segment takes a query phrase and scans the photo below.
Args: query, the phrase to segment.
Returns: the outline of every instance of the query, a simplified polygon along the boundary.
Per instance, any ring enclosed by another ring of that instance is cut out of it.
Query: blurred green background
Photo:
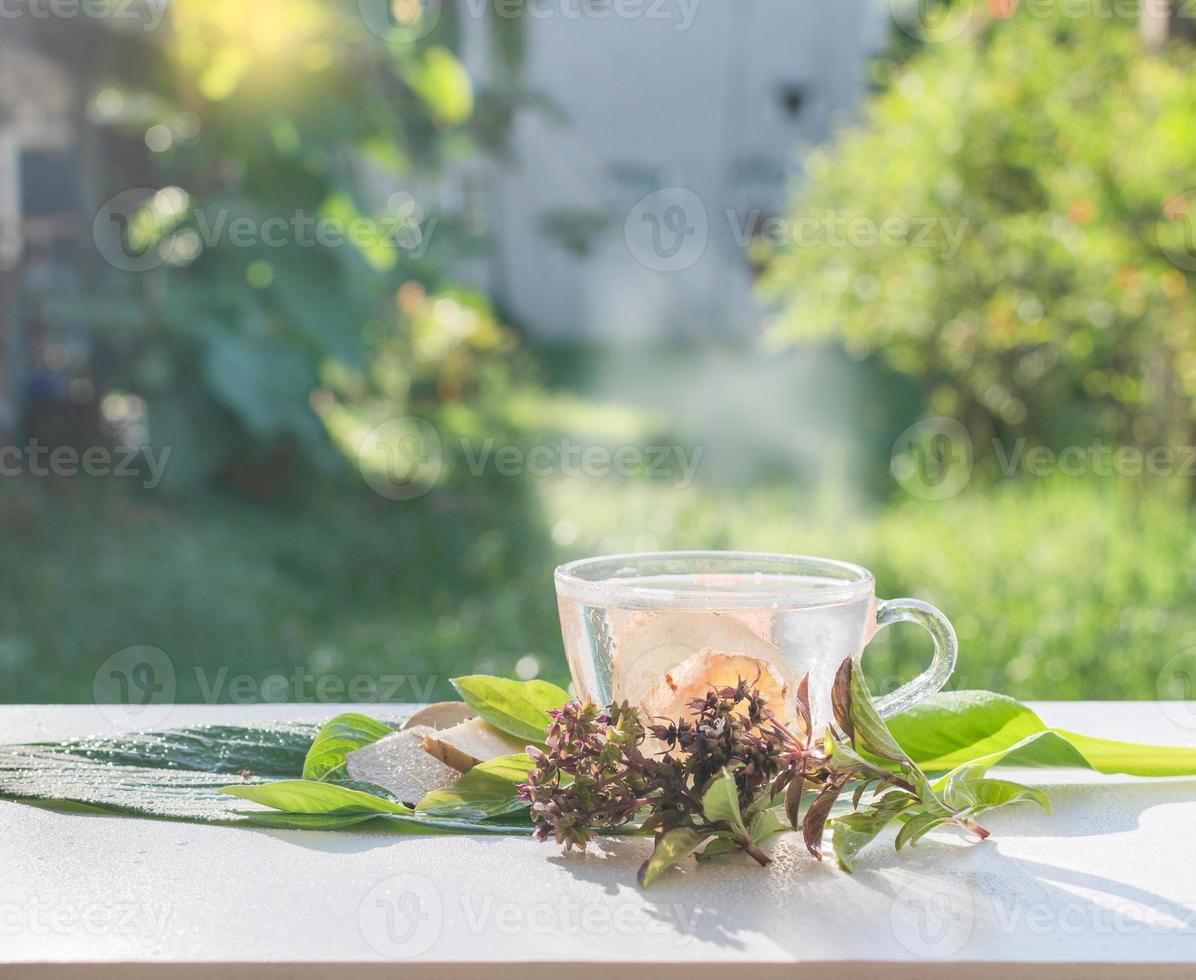
[[[61,111],[74,151],[27,158],[22,241],[0,271],[5,468],[0,484],[0,702],[88,702],[107,658],[136,645],[167,652],[182,701],[261,699],[267,676],[288,677],[287,698],[313,700],[312,679],[408,678],[364,695],[414,701],[449,693],[448,677],[476,671],[567,679],[552,588],[553,565],[579,556],[631,550],[729,548],[830,555],[871,567],[881,595],[927,598],[953,618],[962,646],[954,687],[987,687],[1025,698],[1191,698],[1178,667],[1196,646],[1196,538],[1192,516],[1196,406],[1196,257],[1185,196],[1196,165],[1196,75],[1185,23],[1157,37],[1137,18],[1022,11],[1016,2],[939,5],[925,37],[893,26],[866,65],[866,99],[833,137],[803,156],[788,211],[755,228],[742,253],[758,276],[759,328],[749,336],[622,345],[595,338],[539,338],[466,270],[495,249],[471,199],[435,191],[477,166],[505,167],[527,112],[552,118],[551,100],[524,84],[528,27],[520,17],[480,17],[488,68],[483,85],[462,62],[466,11],[446,1],[432,26],[418,3],[391,5],[384,38],[349,0],[171,0],[162,31],[123,31],[101,22],[24,22],[10,44],[65,67],[78,101]],[[205,238],[205,214],[262,222],[296,212],[356,229],[355,242],[274,247]],[[40,473],[29,446],[100,448],[159,479]],[[928,655],[921,634],[902,626],[881,635],[866,663],[879,688],[912,676]],[[21,75],[0,105],[0,128],[48,115],[56,94]],[[624,449],[640,453],[628,474],[585,465]],[[585,221],[556,215],[585,263]]]

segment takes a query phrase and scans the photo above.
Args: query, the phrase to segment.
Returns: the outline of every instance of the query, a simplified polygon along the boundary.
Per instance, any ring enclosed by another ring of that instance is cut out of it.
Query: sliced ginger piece
[[[346,767],[351,778],[384,787],[405,803],[413,806],[429,793],[453,784],[460,777],[460,773],[424,751],[421,740],[434,729],[426,726],[415,726],[392,734],[346,755]]]
[[[406,720],[402,727],[406,730],[420,726],[438,730],[447,729],[476,716],[476,712],[462,701],[448,701],[430,704],[417,711]]]
[[[476,717],[449,728],[425,734],[422,741],[424,751],[459,772],[464,773],[481,763],[497,757],[523,752],[527,744],[492,727],[481,718]]]

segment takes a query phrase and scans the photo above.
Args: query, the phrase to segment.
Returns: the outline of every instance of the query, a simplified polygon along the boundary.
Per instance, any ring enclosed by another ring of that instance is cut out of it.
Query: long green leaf
[[[569,697],[567,692],[555,685],[542,680],[520,681],[483,675],[474,675],[452,679],[452,683],[468,705],[490,724],[509,734],[533,744],[543,744],[547,727],[551,720],[547,712],[561,708]]]
[[[212,823],[237,823],[245,820],[237,811],[237,801],[220,791],[234,776],[254,780],[298,777],[316,730],[314,725],[280,724],[243,727],[222,725],[161,732],[134,733],[61,742],[0,747],[0,798],[45,804],[86,806],[110,813]]]
[[[345,713],[332,718],[321,728],[313,742],[304,762],[303,779],[323,780],[343,775],[347,754],[392,734],[394,730],[391,726],[359,713]]]
[[[531,821],[521,812],[486,820],[450,819],[376,812],[373,808],[337,814],[298,814],[274,810],[246,811],[242,798],[223,792],[233,775],[245,779],[244,787],[258,786],[262,777],[298,780],[306,754],[318,730],[313,724],[281,724],[243,727],[225,725],[74,740],[61,743],[0,746],[0,797],[67,812],[118,815],[235,825],[312,830],[383,830],[393,834],[479,834],[528,835]],[[378,799],[385,810],[389,801]],[[336,784],[310,783],[316,787]]]
[[[1152,777],[1196,774],[1196,747],[1159,746],[1101,739],[1047,727],[1031,709],[1011,698],[985,691],[968,691],[934,695],[888,722],[890,731],[912,760],[926,770],[941,773],[966,765],[1087,768],[1104,773],[1118,773]]]
[[[258,784],[225,786],[223,792],[273,809],[295,814],[315,814],[348,815],[367,812],[408,815],[414,812],[405,805],[359,790],[337,784],[300,779]]]

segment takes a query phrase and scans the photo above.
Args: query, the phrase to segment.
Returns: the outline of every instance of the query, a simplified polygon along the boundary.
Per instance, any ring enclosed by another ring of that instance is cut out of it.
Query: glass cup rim
[[[583,558],[559,566],[554,574],[558,596],[598,604],[618,604],[662,608],[698,604],[709,607],[711,598],[717,597],[721,608],[772,606],[782,601],[790,605],[809,606],[843,602],[871,595],[875,587],[874,575],[864,567],[837,559],[771,552],[696,550],[627,553]],[[716,575],[720,573],[719,565],[749,565],[756,563],[775,566],[774,574],[785,575],[784,568],[826,572],[834,584],[804,585],[798,582],[730,592],[707,587],[677,588],[635,584],[635,577],[619,577],[611,573],[598,578],[586,577],[585,573],[606,566],[619,571],[624,565],[630,569],[653,561],[702,564],[709,564],[709,569],[694,569],[698,573]]]

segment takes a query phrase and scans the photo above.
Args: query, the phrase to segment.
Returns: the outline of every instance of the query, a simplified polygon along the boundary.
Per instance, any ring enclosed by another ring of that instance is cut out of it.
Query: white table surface
[[[697,869],[691,861],[643,893],[635,884],[636,869],[650,849],[648,840],[610,839],[583,857],[523,838],[382,836],[375,834],[252,830],[101,816],[73,816],[0,801],[0,977],[372,977],[423,978],[656,977],[968,977],[1196,977],[1196,779],[1150,781],[1069,772],[1049,774],[1055,811],[1050,818],[1030,808],[990,816],[991,840],[973,845],[950,833],[936,833],[899,857],[885,838],[863,853],[853,877],[808,857],[795,834],[779,838],[767,870],[739,856]],[[1106,737],[1196,745],[1196,704],[1038,703],[1047,723]],[[0,742],[33,741],[112,731],[92,706],[0,707]],[[174,707],[167,724],[328,718],[342,706]]]

